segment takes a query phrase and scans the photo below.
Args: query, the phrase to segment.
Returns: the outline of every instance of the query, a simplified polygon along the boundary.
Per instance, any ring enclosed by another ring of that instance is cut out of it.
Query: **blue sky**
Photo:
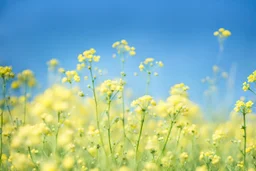
[[[229,71],[232,65],[236,65],[235,98],[244,95],[241,89],[241,84],[251,72],[256,69],[256,1],[252,0],[175,0],[158,1],[154,0],[141,1],[129,0],[125,1],[117,0],[45,0],[41,1],[29,0],[0,0],[0,65],[12,65],[16,72],[29,68],[33,70],[43,86],[47,79],[47,71],[46,62],[52,58],[58,58],[65,68],[71,69],[75,67],[78,54],[93,46],[101,57],[100,67],[109,71],[109,79],[118,76],[120,71],[119,62],[111,57],[115,51],[110,47],[115,40],[125,39],[138,50],[136,57],[130,58],[126,66],[126,70],[128,74],[129,86],[133,88],[137,95],[144,95],[140,89],[144,89],[145,79],[132,78],[133,72],[138,71],[138,64],[147,57],[153,57],[164,62],[166,66],[161,69],[159,77],[154,79],[150,89],[152,96],[165,98],[168,94],[170,86],[176,83],[183,82],[189,85],[191,98],[199,103],[202,103],[202,93],[206,87],[200,83],[201,78],[211,74],[211,66],[217,63],[218,45],[217,39],[211,34],[221,26],[232,31],[232,35],[225,43],[225,48],[221,60],[218,64],[225,70]]]

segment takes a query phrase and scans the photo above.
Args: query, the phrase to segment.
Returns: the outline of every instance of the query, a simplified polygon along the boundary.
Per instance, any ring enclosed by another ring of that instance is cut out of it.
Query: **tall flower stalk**
[[[0,66],[0,78],[2,83],[2,87],[3,99],[4,103],[2,107],[0,122],[1,126],[0,127],[1,140],[0,141],[0,167],[2,170],[2,164],[3,160],[2,162],[3,146],[3,126],[4,114],[5,106],[7,105],[7,101],[6,96],[7,90],[6,85],[7,87],[7,81],[13,78],[14,78],[14,73],[12,72],[12,68],[7,66]]]
[[[123,91],[123,82],[122,80],[118,81],[114,80],[105,80],[100,86],[100,91],[103,97],[105,98],[107,105],[106,113],[108,122],[107,128],[108,134],[108,140],[109,148],[112,158],[113,156],[113,151],[111,139],[111,127],[112,125],[110,113],[111,104],[113,100],[116,96],[118,93]]]
[[[243,163],[244,167],[243,167],[245,171],[247,168],[246,152],[247,144],[247,130],[246,119],[246,115],[252,112],[253,101],[249,101],[245,103],[244,101],[238,100],[236,103],[234,110],[237,112],[241,113],[243,117],[243,124],[241,128],[243,131],[243,148],[242,152],[243,156]]]
[[[24,93],[24,99],[23,116],[23,125],[27,124],[26,123],[27,117],[27,109],[28,93],[28,89],[33,87],[36,86],[36,80],[34,74],[31,70],[25,70],[23,71],[17,75],[17,80],[16,80],[12,83],[12,87],[13,89],[17,89],[21,87],[25,89],[23,89]]]
[[[88,87],[92,89],[92,90],[94,102],[95,104],[95,108],[96,122],[97,128],[99,132],[100,142],[102,146],[104,152],[107,157],[107,155],[103,139],[103,136],[100,127],[99,115],[98,104],[96,89],[95,84],[96,77],[93,74],[93,68],[92,63],[95,62],[99,62],[100,58],[101,57],[96,55],[96,50],[92,48],[91,49],[84,51],[83,54],[79,54],[78,59],[79,64],[77,64],[77,69],[80,70],[87,66],[87,69],[88,67],[91,82],[91,86]]]
[[[141,72],[145,72],[147,74],[146,87],[146,91],[145,93],[146,95],[149,94],[149,87],[150,85],[152,72],[157,68],[155,67],[163,67],[163,62],[161,61],[155,61],[155,59],[153,58],[146,58],[143,63],[142,61],[141,64],[140,62],[139,68]],[[158,73],[156,72],[154,72],[154,76],[158,76]]]
[[[122,40],[119,42],[120,41],[115,42],[112,46],[113,49],[114,47],[117,51],[117,53],[120,57],[121,63],[121,79],[124,80],[125,80],[126,74],[124,70],[125,61],[125,57],[129,55],[131,56],[135,56],[136,55],[135,48],[129,46],[127,41],[126,40]],[[128,139],[127,135],[126,137],[125,124],[125,97],[124,92],[123,90],[121,95],[122,101],[122,118],[123,134],[124,148],[122,149],[125,149],[125,142],[126,138]]]
[[[139,114],[141,115],[140,123],[139,134],[136,144],[136,148],[135,153],[136,161],[138,164],[139,147],[141,139],[141,138],[143,131],[143,127],[145,122],[145,118],[148,113],[149,113],[149,109],[150,109],[157,104],[156,103],[151,96],[147,95],[146,95],[139,98],[138,99],[133,101],[131,105],[136,108],[135,111]]]

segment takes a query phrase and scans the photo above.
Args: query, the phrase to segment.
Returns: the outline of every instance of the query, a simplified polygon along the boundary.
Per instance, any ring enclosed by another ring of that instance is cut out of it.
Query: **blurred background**
[[[115,0],[46,0],[42,1],[28,0],[0,0],[0,65],[12,65],[16,73],[28,68],[34,71],[39,82],[38,92],[42,92],[47,86],[48,72],[46,62],[52,58],[57,58],[60,62],[61,66],[67,69],[75,69],[78,54],[92,47],[97,50],[97,54],[101,56],[101,60],[98,66],[109,73],[97,82],[107,78],[114,78],[119,77],[121,68],[119,59],[113,59],[112,55],[116,51],[111,47],[115,41],[126,39],[130,45],[135,47],[137,55],[128,59],[125,70],[128,76],[128,87],[132,88],[136,97],[143,95],[146,81],[138,68],[141,61],[148,57],[163,61],[164,67],[159,70],[159,77],[153,78],[149,93],[157,99],[168,97],[170,87],[177,83],[183,82],[190,87],[190,96],[192,100],[201,105],[205,103],[204,91],[209,87],[201,82],[202,78],[213,75],[212,66],[217,65],[224,71],[228,72],[230,77],[226,80],[220,81],[217,92],[218,97],[216,101],[221,104],[225,101],[227,107],[233,107],[236,100],[243,96],[250,96],[249,92],[244,93],[241,87],[247,76],[256,69],[256,21],[256,1],[252,0],[182,0],[176,1],[172,0],[160,1],[153,0],[141,1],[129,0],[125,1]],[[224,43],[224,49],[221,54],[217,38],[212,33],[222,27],[229,30],[233,33]],[[133,76],[133,72],[138,72],[138,77]]]

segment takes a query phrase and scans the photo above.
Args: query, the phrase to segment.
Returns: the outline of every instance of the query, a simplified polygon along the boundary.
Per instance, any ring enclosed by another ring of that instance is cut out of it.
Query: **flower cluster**
[[[23,127],[21,127],[17,133],[13,138],[12,145],[11,143],[12,148],[17,149],[15,148],[25,147],[25,148],[38,145],[41,143],[41,136],[44,134],[49,134],[50,132],[49,128],[43,123],[39,123],[41,124],[33,125],[27,125]]]
[[[247,114],[252,112],[252,110],[253,102],[251,101],[246,102],[246,103],[243,101],[242,100],[238,100],[235,105],[234,111],[235,110],[237,112],[242,112],[240,113]]]
[[[114,43],[113,42],[112,48],[115,48],[116,49],[118,54],[124,56],[125,54],[129,54],[131,56],[135,56],[136,54],[135,48],[133,47],[131,47],[129,46],[127,41],[125,40],[120,40],[122,41],[118,41]],[[114,56],[115,58],[115,55]]]
[[[32,87],[36,86],[36,79],[33,72],[30,70],[25,70],[23,71],[17,75],[17,80],[13,81],[11,87],[14,89],[20,88],[22,86],[27,86],[31,88]]]
[[[245,91],[249,90],[253,92],[255,92],[251,89],[250,84],[251,83],[252,83],[256,82],[256,69],[254,72],[247,77],[247,82],[244,82],[243,84],[243,88],[241,88]]]
[[[216,36],[220,38],[228,37],[231,36],[231,32],[228,30],[223,29],[225,28],[220,28],[219,30],[214,32],[214,36]]]
[[[154,69],[156,67],[163,67],[164,65],[162,61],[155,61],[154,58],[146,58],[143,63],[142,61],[139,66],[140,71],[144,71],[148,73],[151,73]],[[155,73],[153,74],[156,76],[159,74]]]
[[[73,81],[78,82],[80,82],[80,77],[76,71],[74,70],[70,70],[72,71],[66,71],[65,73],[65,77],[62,78],[62,83],[66,83],[67,82],[71,84]]]
[[[154,101],[153,97],[149,96],[151,95],[146,95],[144,96],[143,96],[133,101],[131,104],[132,107],[139,107],[141,111],[146,111],[146,110],[151,108],[152,106],[156,106],[156,102]]]
[[[216,155],[215,152],[211,151],[206,151],[208,152],[201,152],[200,154],[200,158],[199,156],[200,161],[202,161],[209,165],[210,164],[215,165],[219,163],[221,158],[219,157],[221,156]]]
[[[177,84],[172,87],[171,87],[170,91],[170,95],[179,95],[184,97],[188,97],[187,89],[188,91],[189,89],[190,88],[183,83],[179,83],[181,84]]]
[[[52,70],[57,69],[55,68],[59,65],[59,61],[57,59],[53,58],[54,59],[49,60],[47,63],[49,70]]]
[[[100,58],[100,56],[96,55],[96,50],[92,48],[91,49],[84,51],[83,54],[79,54],[78,57],[78,62],[82,64],[87,62],[91,63],[92,62],[99,62]]]
[[[14,74],[12,70],[12,67],[6,66],[0,66],[0,77],[6,80],[8,80],[12,78],[14,78]]]
[[[108,99],[110,99],[115,96],[118,92],[122,92],[123,91],[123,87],[124,83],[123,80],[118,80],[120,81],[114,80],[105,80],[100,86],[100,88],[99,86],[100,91],[103,95],[108,97]]]

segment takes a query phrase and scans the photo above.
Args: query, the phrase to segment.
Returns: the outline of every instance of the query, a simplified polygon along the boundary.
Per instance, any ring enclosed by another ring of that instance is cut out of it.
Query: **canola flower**
[[[245,103],[244,101],[238,100],[236,103],[234,110],[237,112],[240,112],[243,116],[243,126],[240,128],[243,129],[244,133],[243,138],[244,138],[244,142],[243,153],[242,152],[243,156],[244,160],[243,158],[244,170],[247,166],[246,157],[247,139],[247,130],[246,119],[246,115],[252,112],[253,101],[249,101]]]
[[[0,131],[1,137],[0,146],[1,144],[0,153],[0,167],[2,167],[2,163],[3,147],[3,132],[4,116],[4,112],[5,106],[8,106],[6,97],[7,91],[6,85],[7,87],[7,82],[15,76],[12,70],[12,67],[6,66],[0,66],[0,81],[2,85],[3,103],[3,105],[1,109],[1,117],[0,122],[1,126]],[[10,111],[9,114],[11,115]]]
[[[118,55],[119,58],[120,56],[121,66],[121,79],[124,80],[126,76],[125,69],[125,64],[127,56],[135,56],[136,54],[135,47],[130,47],[127,41],[123,39],[123,40],[113,43],[112,48],[116,49],[117,51],[117,55],[115,54],[112,56],[116,57]],[[125,132],[125,98],[124,91],[122,91],[122,111],[123,115],[122,117],[123,129],[123,133],[124,143],[125,145],[125,140],[128,139]],[[123,88],[125,85],[124,83]]]
[[[244,82],[243,85],[242,89],[245,91],[249,91],[248,90],[254,94],[256,95],[255,90],[254,92],[253,86],[250,85],[256,82],[256,69],[254,72],[247,77],[247,82]]]
[[[158,67],[163,67],[164,65],[162,61],[155,61],[155,59],[153,58],[146,58],[143,63],[142,61],[141,64],[140,62],[139,68],[141,72],[145,72],[147,74],[146,89],[146,94],[148,94],[151,77],[151,74],[154,72],[154,76],[158,76],[158,73],[153,71]]]
[[[140,142],[142,133],[145,120],[146,115],[149,113],[149,109],[150,109],[157,104],[156,103],[151,96],[147,95],[145,95],[133,101],[131,105],[132,107],[136,107],[136,113],[140,114],[141,115],[140,122],[140,126],[138,139],[136,145],[136,160],[138,160],[138,154]]]
[[[227,30],[223,28],[221,28],[219,29],[213,33],[214,36],[218,38],[220,49],[220,51],[223,51],[224,49],[224,42],[227,38],[231,36],[231,34],[232,34],[230,30]]]
[[[52,59],[47,62],[48,68],[49,70],[53,70],[57,69],[58,65],[59,65],[59,61],[55,58]]]
[[[210,121],[204,118],[201,108],[190,99],[188,91],[190,87],[183,83],[176,84],[171,87],[167,98],[158,100],[147,93],[137,98],[128,95],[128,85],[125,80],[126,74],[122,68],[120,78],[103,80],[99,77],[104,71],[95,66],[101,57],[97,55],[96,50],[92,48],[78,55],[78,62],[75,70],[61,68],[57,59],[50,60],[47,64],[50,72],[54,72],[56,77],[62,77],[58,84],[53,85],[37,95],[31,93],[31,89],[38,85],[34,74],[31,70],[26,70],[15,76],[11,67],[0,66],[0,79],[3,95],[0,100],[1,112],[1,141],[0,170],[7,171],[30,170],[35,171],[84,170],[116,170],[120,171],[139,170],[194,170],[198,171],[233,170],[247,170],[251,171],[256,169],[256,151],[255,128],[256,118],[254,114],[254,101],[242,99],[238,100],[228,120],[222,121]],[[213,76],[204,78],[204,82],[210,87],[216,86],[216,91],[212,91],[213,96],[217,91],[217,84],[221,78],[226,79],[229,75],[219,65],[212,66]],[[116,57],[125,58],[136,54],[135,48],[129,46],[125,39],[113,44],[113,48],[117,50]],[[155,69],[164,65],[161,61],[157,62],[152,58],[148,58],[140,64],[140,69],[144,72],[158,76]],[[248,77],[242,88],[247,91],[254,91],[255,71]],[[91,81],[87,90],[84,86],[82,79]],[[228,35],[228,31],[221,29],[218,34]],[[27,95],[16,90],[23,90],[27,85]],[[26,105],[26,118],[22,113]],[[131,107],[126,106],[131,99]],[[237,128],[242,121],[242,129]],[[219,112],[224,116],[225,111]]]
[[[105,80],[100,86],[100,92],[105,96],[107,103],[107,108],[106,112],[108,120],[108,128],[107,126],[108,134],[108,139],[109,147],[111,154],[112,155],[113,155],[113,151],[111,141],[111,129],[110,112],[111,102],[112,102],[118,93],[123,91],[123,84],[124,84],[122,80],[118,81],[120,82],[113,80]]]
[[[23,124],[25,124],[26,123],[27,107],[28,94],[29,88],[32,88],[36,86],[36,79],[34,75],[33,71],[32,71],[28,69],[26,70],[25,70],[20,73],[18,73],[17,78],[17,80],[13,82],[12,83],[11,87],[14,89],[23,88],[24,94],[24,105],[23,116],[24,114],[23,120]]]

